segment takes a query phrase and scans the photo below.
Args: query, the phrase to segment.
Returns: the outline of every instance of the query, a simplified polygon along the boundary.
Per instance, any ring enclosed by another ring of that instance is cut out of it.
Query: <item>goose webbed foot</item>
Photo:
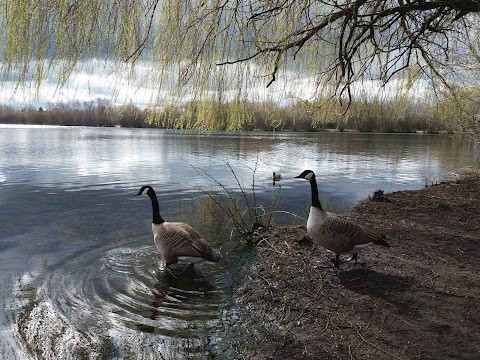
[[[320,266],[324,268],[338,268],[339,266],[339,255],[336,255],[336,257],[331,259],[328,261],[322,262]]]
[[[187,263],[189,264],[181,263],[183,264],[173,266],[173,270],[171,267],[173,263],[165,266],[164,271],[168,274],[175,278],[179,278],[177,277],[186,274],[195,274],[195,270],[194,263]]]
[[[323,268],[334,268],[336,267],[334,262],[332,258],[331,260],[327,260],[321,263],[320,266]]]

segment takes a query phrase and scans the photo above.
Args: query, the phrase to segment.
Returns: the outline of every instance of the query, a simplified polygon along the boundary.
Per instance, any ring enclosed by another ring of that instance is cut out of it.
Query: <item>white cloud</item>
[[[25,86],[16,88],[18,84],[13,80],[8,80],[3,82],[0,87],[0,103],[20,108],[28,106],[48,108],[49,104],[73,101],[85,102],[94,101],[98,99],[107,99],[119,104],[131,102],[142,108],[148,107],[152,99],[169,97],[167,88],[160,89],[155,82],[155,71],[151,65],[137,63],[132,75],[128,65],[105,60],[94,59],[79,63],[72,76],[62,89],[58,87],[58,80],[53,70],[50,76],[43,80],[37,91],[32,83],[27,82]],[[319,89],[317,81],[312,77],[299,77],[298,73],[288,71],[278,76],[276,81],[268,89],[265,82],[253,81],[260,71],[250,64],[245,67],[243,74],[244,79],[244,92],[249,100],[255,101],[269,100],[281,103],[287,103],[293,99],[313,100]],[[352,92],[357,94],[362,93],[385,98],[400,92],[401,84],[399,80],[393,80],[383,87],[378,81],[363,81],[352,86]],[[409,93],[418,96],[424,96],[425,84],[420,83],[415,87]],[[232,100],[238,92],[232,87],[224,92],[223,99]],[[195,93],[186,93],[180,100],[185,101],[193,99]],[[239,76],[227,69],[226,75]],[[172,69],[171,74],[179,70]]]
[[[146,107],[155,91],[153,87],[149,87],[142,83],[137,84],[127,77],[127,72],[117,71],[113,62],[98,60],[89,60],[78,65],[72,76],[62,88],[58,87],[58,77],[51,75],[44,79],[37,90],[32,82],[26,82],[25,86],[19,86],[15,80],[3,81],[0,88],[0,103],[13,106],[19,108],[27,106],[40,107],[47,107],[52,103],[68,102],[74,100],[81,102],[93,101],[99,98],[104,99],[110,99],[117,103],[125,103],[131,101],[141,107]],[[138,74],[137,78],[141,80],[141,74],[146,71],[142,66],[138,66],[136,70]]]

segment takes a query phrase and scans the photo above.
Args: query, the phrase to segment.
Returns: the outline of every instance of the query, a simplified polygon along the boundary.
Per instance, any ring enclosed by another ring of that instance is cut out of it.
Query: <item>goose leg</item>
[[[177,278],[177,277],[173,272],[170,267],[173,263],[167,263],[164,269],[167,273],[171,275],[172,277]]]
[[[338,254],[336,254],[335,259],[332,259],[333,264],[335,268],[338,268],[339,266],[339,259],[340,255]]]
[[[357,261],[357,253],[352,254],[352,257],[345,261],[347,262],[351,262],[353,261],[356,265]]]

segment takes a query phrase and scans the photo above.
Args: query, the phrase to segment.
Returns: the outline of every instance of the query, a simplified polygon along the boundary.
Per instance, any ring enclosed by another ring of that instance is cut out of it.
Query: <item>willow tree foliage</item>
[[[197,0],[160,1],[154,0],[18,0],[0,2],[0,54],[3,79],[15,79],[20,86],[32,81],[38,87],[44,79],[54,76],[62,87],[78,68],[92,59],[104,61],[106,71],[123,76],[127,74],[144,86],[154,86],[156,91],[151,105],[156,105],[168,97],[208,98],[215,102],[233,101],[250,97],[249,92],[266,93],[273,88],[281,92],[303,87],[313,88],[315,95],[335,95],[348,98],[357,84],[370,80],[385,84],[400,77],[407,88],[420,79],[438,88],[454,90],[456,86],[475,85],[478,79],[479,51],[480,1],[473,0]],[[249,121],[230,113],[227,118],[235,122]],[[206,109],[196,109],[204,115]]]

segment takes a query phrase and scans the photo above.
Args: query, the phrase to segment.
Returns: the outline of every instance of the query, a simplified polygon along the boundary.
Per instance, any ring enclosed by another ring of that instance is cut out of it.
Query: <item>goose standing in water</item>
[[[218,262],[221,258],[220,254],[215,250],[211,246],[196,230],[186,223],[178,222],[167,222],[160,216],[158,200],[155,192],[151,186],[142,186],[135,196],[143,195],[148,196],[151,200],[153,213],[152,226],[152,230],[154,237],[154,242],[165,261],[166,270],[171,265],[181,260],[191,262],[189,263],[199,262],[205,260],[213,262]]]
[[[335,257],[332,261],[334,267],[338,267],[340,254],[352,254],[351,260],[357,261],[357,253],[361,250],[373,244],[387,247],[391,246],[385,241],[383,236],[355,222],[332,213],[326,212],[323,210],[319,200],[317,184],[314,172],[310,170],[304,170],[297,178],[305,179],[309,181],[311,186],[312,202],[307,222],[307,232],[314,242],[335,253]]]

